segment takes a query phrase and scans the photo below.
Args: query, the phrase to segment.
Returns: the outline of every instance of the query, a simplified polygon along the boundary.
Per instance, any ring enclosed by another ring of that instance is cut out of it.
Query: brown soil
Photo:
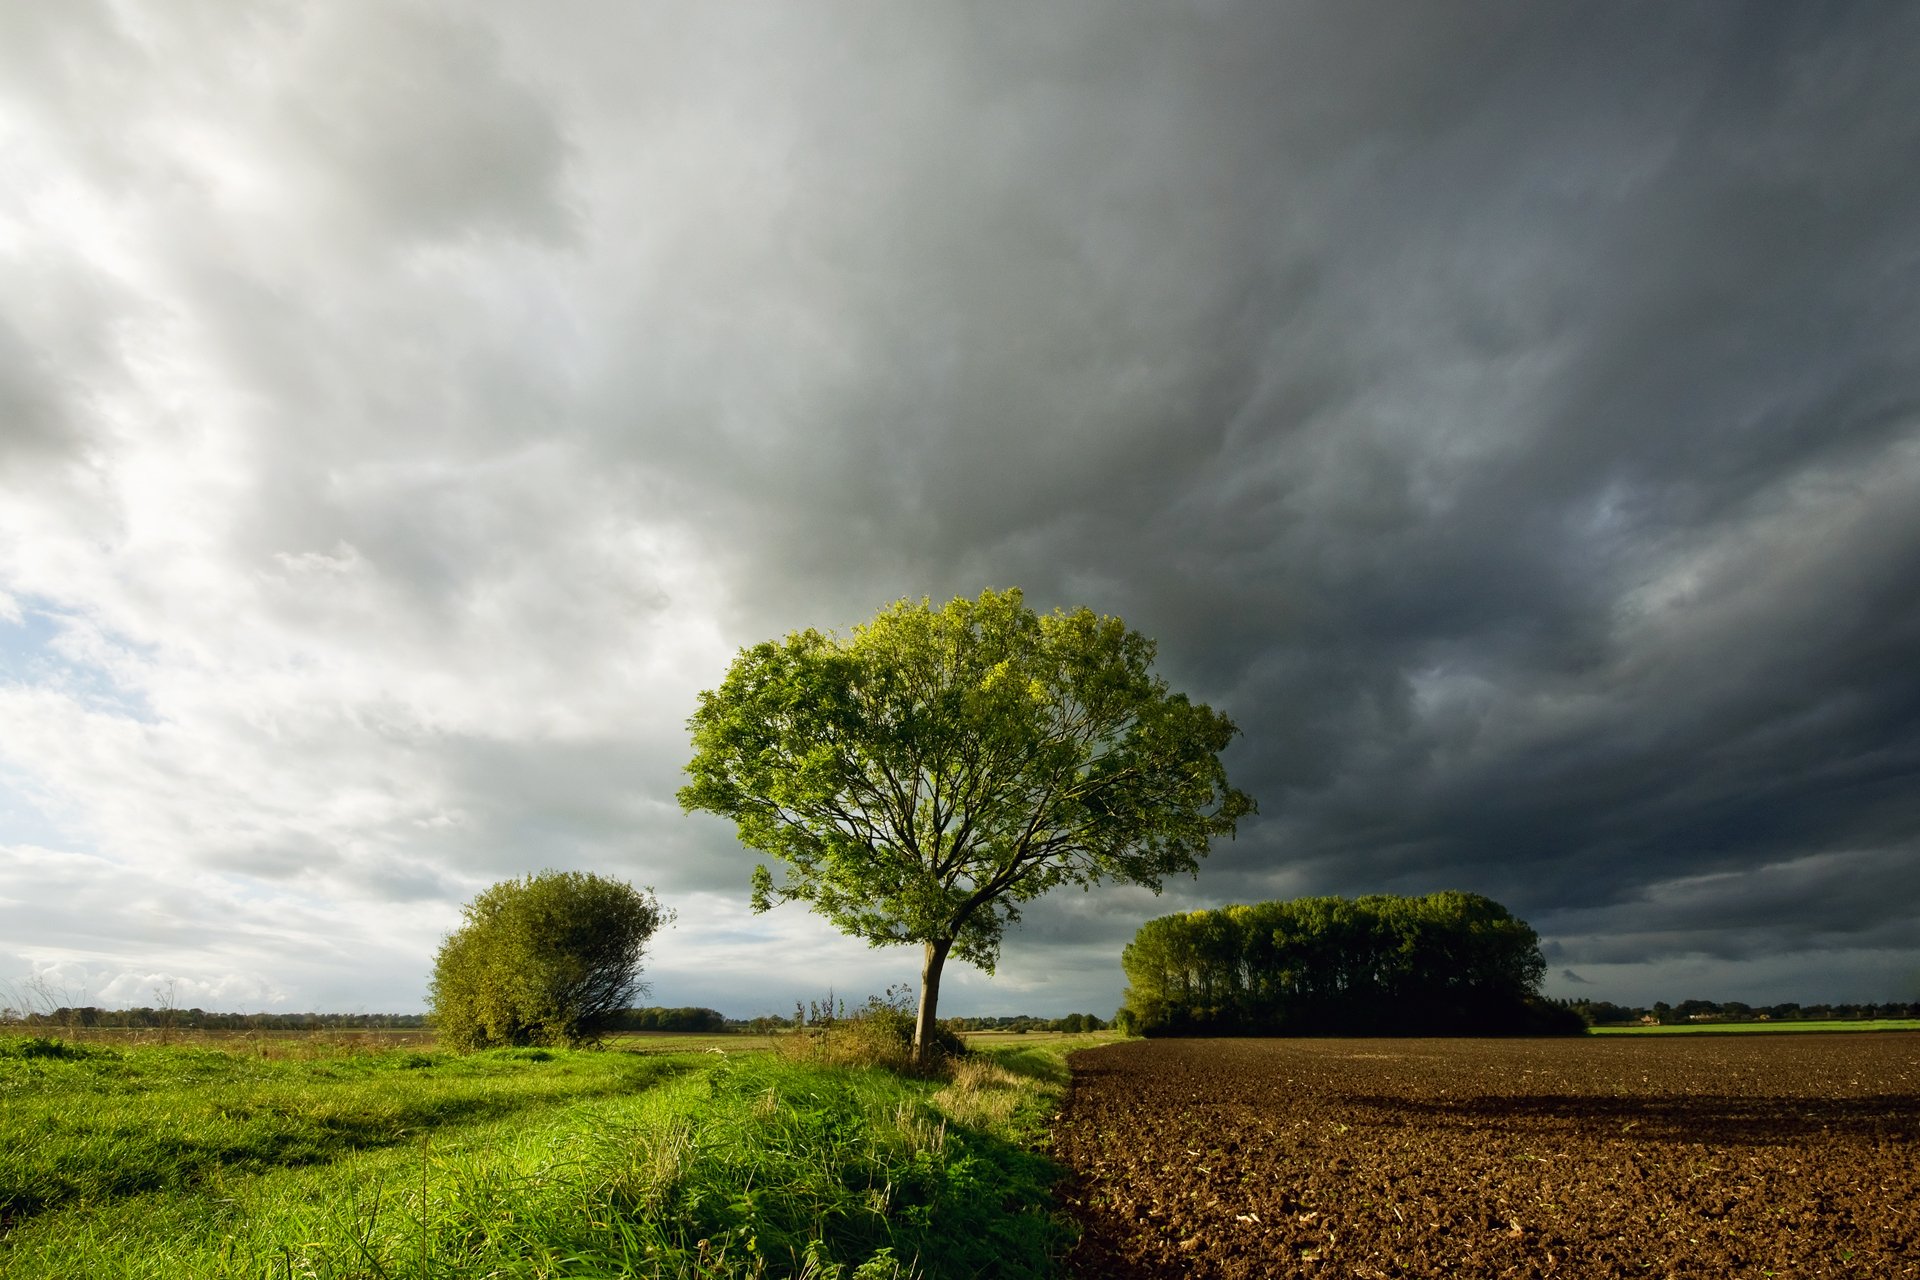
[[[1527,1040],[1155,1040],[1108,1045],[1073,1055],[1074,1081],[1055,1136],[1057,1157],[1073,1170],[1066,1195],[1085,1232],[1071,1261],[1080,1277],[1537,1277],[1920,1276],[1920,1034],[1883,1034]]]

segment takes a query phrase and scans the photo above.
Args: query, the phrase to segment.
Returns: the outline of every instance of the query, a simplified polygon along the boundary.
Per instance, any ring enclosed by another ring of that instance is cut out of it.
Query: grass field
[[[1069,1235],[1049,1206],[1053,1167],[1032,1148],[1065,1082],[1064,1052],[1108,1037],[1024,1037],[956,1066],[951,1079],[920,1079],[826,1057],[797,1041],[777,1051],[743,1050],[742,1039],[648,1036],[606,1052],[502,1050],[463,1057],[416,1048],[338,1048],[290,1057],[189,1045],[121,1047],[19,1038],[0,1040],[0,1271],[10,1277],[520,1277],[797,1275],[862,1280],[904,1275],[1050,1275]]]
[[[1829,1020],[1705,1023],[1653,1026],[1601,1026],[1590,1028],[1590,1034],[1638,1036],[1654,1035],[1721,1034],[1905,1031],[1920,1030],[1920,1019],[1882,1019],[1878,1020]]]

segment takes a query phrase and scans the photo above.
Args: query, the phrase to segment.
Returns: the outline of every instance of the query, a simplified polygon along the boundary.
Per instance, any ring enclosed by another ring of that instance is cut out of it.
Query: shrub
[[[670,917],[650,891],[592,874],[551,871],[494,885],[464,908],[465,924],[445,941],[437,957],[430,995],[432,1019],[442,1044],[461,1051],[499,1046],[576,1045],[595,1039],[640,990],[639,965],[647,940]]]

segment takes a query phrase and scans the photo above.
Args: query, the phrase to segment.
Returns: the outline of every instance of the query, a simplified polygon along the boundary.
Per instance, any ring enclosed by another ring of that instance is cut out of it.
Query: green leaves
[[[947,943],[964,959],[990,969],[1019,903],[1060,885],[1115,879],[1158,887],[1166,875],[1194,871],[1213,836],[1230,835],[1254,803],[1229,785],[1218,758],[1237,730],[1227,718],[1170,691],[1151,671],[1154,644],[1115,619],[1084,609],[1039,616],[1011,589],[947,603],[900,601],[845,637],[803,631],[741,651],[718,690],[703,693],[689,725],[695,750],[680,803],[732,819],[742,842],[782,863],[782,881],[763,868],[754,876],[754,906],[801,899],[846,931],[876,944]]]
[[[1528,1025],[1528,1002],[1545,972],[1536,932],[1498,903],[1476,894],[1448,891],[1417,897],[1377,895],[1354,899],[1314,897],[1184,913],[1148,921],[1122,955],[1130,985],[1125,996],[1132,1026],[1145,1032],[1231,1031],[1457,1033],[1512,1031]]]
[[[647,939],[671,917],[648,889],[638,890],[625,882],[586,873],[550,871],[493,885],[464,909],[466,924],[446,939],[437,958],[429,998],[440,1042],[460,1050],[507,1045],[546,1044],[574,1045],[590,1039],[608,1015],[627,1006],[640,989],[639,964]]]

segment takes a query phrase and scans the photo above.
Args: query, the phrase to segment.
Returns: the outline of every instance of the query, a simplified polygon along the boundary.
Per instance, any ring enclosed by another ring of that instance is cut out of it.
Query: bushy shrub
[[[465,924],[445,941],[437,957],[430,993],[433,1023],[441,1044],[460,1051],[503,1046],[576,1045],[595,1039],[642,988],[638,972],[646,941],[671,917],[648,889],[637,889],[626,882],[584,873],[551,871],[494,885],[464,908]]]

